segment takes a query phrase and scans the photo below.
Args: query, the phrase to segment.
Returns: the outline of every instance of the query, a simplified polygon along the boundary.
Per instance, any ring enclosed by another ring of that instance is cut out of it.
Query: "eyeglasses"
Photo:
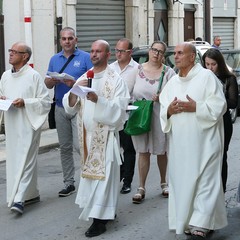
[[[163,55],[165,53],[161,50],[159,50],[155,48],[151,48],[151,49],[153,53]]]
[[[19,54],[24,54],[28,52],[23,52],[14,50],[12,49],[8,49],[8,52],[14,54],[14,55]]]
[[[122,53],[120,54],[132,51],[131,49],[126,50],[120,49],[115,49],[115,53]]]

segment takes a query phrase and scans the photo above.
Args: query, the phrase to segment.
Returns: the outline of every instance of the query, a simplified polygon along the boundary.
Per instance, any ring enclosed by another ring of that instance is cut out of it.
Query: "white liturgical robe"
[[[96,90],[98,97],[97,104],[81,98],[73,107],[69,107],[69,93],[65,94],[62,102],[67,113],[72,114],[79,112],[79,122],[80,154],[83,155],[84,151],[83,130],[83,125],[86,130],[86,144],[88,152],[87,160],[84,162],[81,155],[82,167],[80,182],[76,202],[83,210],[79,218],[87,221],[89,218],[106,219],[114,219],[116,213],[120,184],[120,166],[121,162],[120,155],[120,149],[118,137],[118,132],[123,129],[126,117],[126,111],[130,97],[127,85],[124,81],[113,69],[108,66],[105,71],[95,74],[92,80],[92,88]],[[77,80],[77,83],[83,79],[87,79],[85,74]],[[92,148],[92,154],[90,154]]]
[[[169,229],[175,229],[177,234],[182,234],[189,225],[209,229],[217,229],[222,228],[227,225],[227,220],[221,176],[223,148],[224,148],[223,115],[226,110],[226,103],[221,84],[212,72],[204,68],[197,63],[189,72],[186,77],[174,76],[170,80],[165,86],[160,96],[161,109],[160,114],[161,125],[164,132],[168,134],[168,158],[169,180]],[[180,100],[187,101],[186,94],[196,102],[196,112],[185,112],[174,114],[169,118],[167,116],[168,107],[175,97]]]
[[[51,103],[48,91],[40,74],[27,64],[17,72],[13,72],[9,70],[3,73],[0,83],[0,96],[4,96],[8,99],[13,100],[20,98],[24,99],[25,106],[21,108],[17,108],[12,105],[4,114],[6,138],[6,147],[7,191],[7,200],[9,208],[13,202],[22,202],[38,196],[39,194],[37,187],[37,157],[40,140],[41,128],[45,121],[49,111]]]

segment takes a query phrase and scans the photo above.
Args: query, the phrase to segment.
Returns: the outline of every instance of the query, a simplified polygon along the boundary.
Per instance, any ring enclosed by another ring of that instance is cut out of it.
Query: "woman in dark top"
[[[208,69],[209,69],[216,75],[223,85],[223,90],[226,98],[227,106],[227,110],[223,117],[224,123],[224,150],[223,155],[222,176],[223,188],[224,194],[226,191],[226,185],[228,172],[227,155],[228,148],[232,135],[233,128],[229,109],[233,109],[237,107],[238,97],[238,88],[237,81],[235,75],[230,72],[226,64],[223,56],[218,49],[213,48],[208,50],[207,50],[203,56],[203,66]]]

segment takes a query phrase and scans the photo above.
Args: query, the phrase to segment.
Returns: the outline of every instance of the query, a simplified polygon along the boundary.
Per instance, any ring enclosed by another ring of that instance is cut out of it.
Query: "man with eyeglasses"
[[[126,38],[121,38],[117,43],[115,49],[115,55],[117,60],[110,65],[123,79],[127,84],[129,91],[130,95],[131,95],[134,85],[137,73],[138,67],[138,63],[131,58],[132,51],[133,45],[130,40]],[[119,132],[120,138],[120,143],[123,150],[123,154],[124,160],[121,166],[120,180],[123,180],[123,185],[120,193],[125,194],[131,192],[131,185],[133,178],[134,174],[136,154],[132,141],[131,136],[124,133],[124,129]]]
[[[41,133],[41,127],[44,123],[50,108],[50,99],[48,91],[40,74],[27,64],[32,54],[31,48],[22,42],[16,42],[9,51],[9,62],[13,67],[9,70],[3,73],[0,83],[0,99],[5,101],[8,100],[11,105],[9,109],[4,112],[6,139],[6,149],[7,157],[6,161],[7,179],[7,197],[8,207],[11,207],[11,211],[21,214],[24,212],[24,205],[41,201],[37,184],[37,158]]]
[[[78,130],[76,118],[76,115],[70,115],[66,113],[63,107],[62,101],[64,94],[68,92],[78,78],[88,70],[92,67],[92,63],[90,59],[90,54],[77,48],[76,49],[77,42],[77,38],[75,34],[75,30],[70,27],[64,27],[60,32],[60,43],[62,47],[62,51],[54,55],[50,60],[49,64],[48,71],[53,72],[59,72],[63,67],[71,56],[73,55],[72,59],[67,65],[64,69],[63,72],[73,76],[75,80],[64,80],[64,82],[60,82],[59,80],[53,78],[47,77],[45,79],[46,86],[50,89],[54,87],[55,91],[55,102],[56,100],[55,114],[56,128],[57,130],[60,147],[61,165],[62,163],[63,176],[65,187],[58,193],[59,197],[65,197],[70,195],[75,192],[74,179],[75,171],[73,155],[73,147],[79,152]]]

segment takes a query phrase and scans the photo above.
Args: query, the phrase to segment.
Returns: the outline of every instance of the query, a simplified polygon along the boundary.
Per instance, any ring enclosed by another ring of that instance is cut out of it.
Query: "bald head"
[[[29,60],[31,56],[32,52],[30,47],[23,42],[17,42],[15,43],[14,43],[9,51],[9,62],[13,67],[14,71],[17,71],[26,64]]]
[[[15,47],[21,50],[21,52],[24,52],[28,54],[27,62],[29,60],[32,54],[32,50],[31,49],[25,42],[19,41],[18,43],[17,41],[14,45],[13,43],[13,47]]]
[[[108,42],[104,40],[101,39],[99,40],[94,41],[92,45],[95,45],[93,44],[97,45],[96,44],[99,45],[101,45],[104,49],[105,47],[105,50],[107,53],[110,52],[110,46]]]
[[[196,48],[192,43],[188,42],[184,42],[184,43],[178,45],[182,45],[186,52],[193,53],[196,55]]]
[[[110,46],[108,42],[104,40],[100,39],[101,40],[97,40],[92,43],[90,55],[91,60],[94,66],[94,71],[97,72],[103,71],[107,66],[111,53],[110,52]]]
[[[181,76],[186,76],[187,74],[195,64],[196,53],[196,49],[194,45],[189,42],[183,42],[185,43],[178,44],[175,48],[174,54],[175,64],[178,69]]]

